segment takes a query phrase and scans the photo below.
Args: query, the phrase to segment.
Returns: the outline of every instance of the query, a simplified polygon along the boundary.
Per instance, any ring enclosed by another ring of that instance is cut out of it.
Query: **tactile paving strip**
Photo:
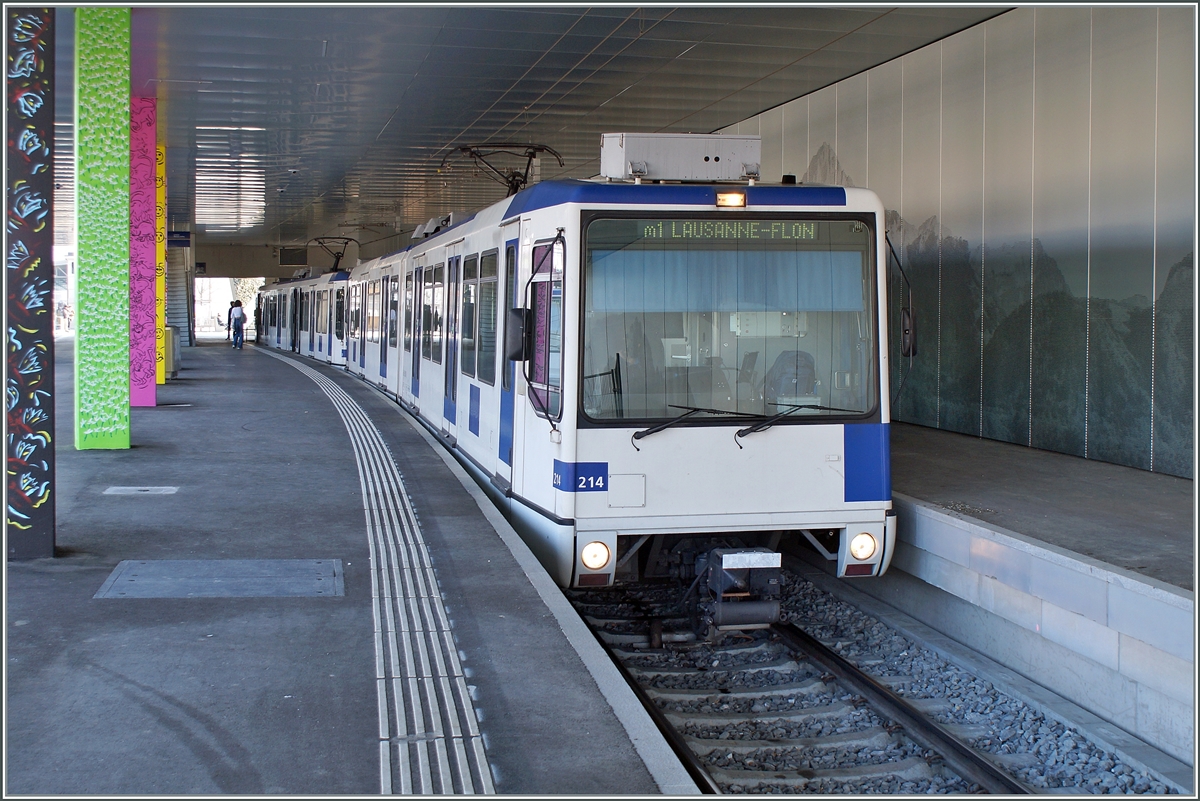
[[[378,429],[357,403],[334,382],[303,364],[263,349],[254,349],[295,367],[317,383],[335,405],[350,435],[359,471],[371,555],[374,604],[381,771],[381,791],[385,794],[494,794],[495,790],[477,720],[438,585],[412,506],[392,457]]]

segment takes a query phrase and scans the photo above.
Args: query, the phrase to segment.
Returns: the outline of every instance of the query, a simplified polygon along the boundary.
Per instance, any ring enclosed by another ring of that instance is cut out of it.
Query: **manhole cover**
[[[95,599],[120,598],[283,597],[331,597],[344,595],[343,568],[340,559],[312,560],[127,560],[120,562],[95,595]]]

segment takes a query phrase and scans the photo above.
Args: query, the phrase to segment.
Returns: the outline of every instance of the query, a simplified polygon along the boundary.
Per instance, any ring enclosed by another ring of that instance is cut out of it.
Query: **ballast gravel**
[[[916,699],[942,699],[945,708],[930,714],[939,723],[969,727],[968,741],[976,748],[993,753],[1024,783],[1051,794],[1172,794],[1176,791],[1086,740],[1080,732],[1051,719],[923,647],[879,621],[795,575],[783,571],[783,614],[864,670],[889,681],[901,695]],[[626,663],[654,675],[644,678],[645,685],[662,690],[756,688],[810,681],[817,676],[801,661],[799,670],[755,672],[747,669],[788,658],[787,650],[759,633],[726,636],[716,648],[701,641],[688,648],[646,651]],[[772,713],[796,712],[838,702],[851,705],[854,697],[818,688],[771,699],[728,698],[660,701],[665,712],[705,714],[748,713],[762,717],[718,726],[685,723],[684,734],[709,741],[783,740],[818,738],[863,731],[888,725],[867,707],[853,708],[832,718],[772,719]],[[794,748],[760,749],[745,754],[715,750],[704,758],[714,770],[803,771],[922,757],[937,763],[937,758],[896,735],[885,748]],[[948,771],[934,770],[931,777],[913,779],[886,775],[848,779],[815,777],[795,785],[750,781],[722,785],[725,792],[743,794],[959,794],[979,791]],[[610,593],[580,593],[573,598],[588,617],[612,620],[659,617],[668,631],[679,627],[678,590],[665,587],[638,591],[616,603]],[[645,623],[605,626],[615,632],[645,633]],[[656,673],[655,669],[703,668],[697,672]]]
[[[947,708],[932,715],[939,723],[969,726],[981,732],[967,740],[976,748],[998,755],[1019,779],[1036,788],[1057,792],[1084,792],[1094,794],[1173,794],[1178,792],[1153,777],[1121,762],[1117,756],[1090,743],[1079,731],[1051,719],[905,637],[873,617],[836,598],[807,581],[784,570],[782,607],[788,619],[835,649],[843,657],[875,676],[912,679],[895,687],[898,693],[910,698],[945,699]],[[935,789],[873,789],[861,784],[849,792],[947,792]],[[802,792],[840,792],[832,789],[815,789],[811,782]],[[768,792],[766,788],[742,788],[740,792]]]
[[[764,719],[760,721],[735,722],[719,726],[708,726],[689,723],[683,726],[684,733],[699,739],[736,741],[743,740],[785,740],[830,737],[835,735],[866,731],[880,726],[882,721],[870,711],[860,709],[833,719],[810,719],[797,721]]]

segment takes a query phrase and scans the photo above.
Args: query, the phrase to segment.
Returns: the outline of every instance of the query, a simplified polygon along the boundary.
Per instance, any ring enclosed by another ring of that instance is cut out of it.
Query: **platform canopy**
[[[263,6],[133,8],[131,94],[159,98],[160,138],[167,141],[170,228],[194,228],[199,242],[302,246],[310,237],[352,233],[363,241],[409,231],[435,215],[481,207],[504,196],[506,191],[462,156],[443,163],[460,146],[499,141],[546,144],[563,155],[565,165],[544,157],[541,178],[594,176],[598,171],[601,132],[710,132],[851,76],[1001,13],[1005,8],[899,7],[543,7]],[[64,35],[60,60],[71,58],[70,36]],[[62,104],[59,122],[69,124],[69,104]],[[523,166],[525,162],[497,157],[502,166]]]

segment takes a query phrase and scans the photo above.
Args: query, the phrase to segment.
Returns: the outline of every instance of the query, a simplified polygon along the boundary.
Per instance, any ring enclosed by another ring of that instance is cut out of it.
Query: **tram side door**
[[[315,318],[316,320],[316,301],[319,293],[315,291],[307,293],[307,302],[308,344],[308,355],[312,356],[315,352],[316,332]]]
[[[300,348],[299,325],[300,292],[296,289],[293,289],[291,294],[290,313],[290,339],[289,346],[291,351],[298,352]]]
[[[369,301],[367,295],[367,287],[371,284],[369,275],[356,285],[358,292],[354,297],[354,321],[355,337],[358,341],[355,352],[359,358],[359,368],[365,370],[367,366],[367,305]]]
[[[335,302],[330,304],[331,324],[330,330],[333,339],[341,350],[341,358],[345,359],[346,355],[345,338],[345,288],[337,288],[335,295]],[[331,341],[330,352],[332,356],[334,346]]]
[[[444,358],[445,375],[443,413],[444,425],[448,424],[452,428],[456,426],[458,367],[458,305],[461,256],[454,256],[447,259],[446,296],[446,319],[445,332],[446,350]]]
[[[380,345],[379,358],[379,375],[383,378],[387,378],[388,334],[388,300],[390,296],[390,284],[392,280],[391,276],[383,275],[381,281],[381,290],[379,294],[379,341]]]
[[[412,342],[411,382],[411,393],[415,398],[419,398],[420,369],[424,324],[424,315],[428,313],[423,304],[423,297],[424,267],[415,267],[414,272],[414,300]]]
[[[508,360],[504,353],[508,332],[508,310],[519,309],[523,306],[520,290],[518,259],[520,226],[516,221],[503,229],[504,243],[502,262],[501,284],[504,288],[501,308],[506,311],[501,315],[503,330],[499,331],[497,338],[501,355],[501,382],[498,445],[499,469],[496,475],[511,485],[513,480],[515,411],[517,398],[518,362]]]

